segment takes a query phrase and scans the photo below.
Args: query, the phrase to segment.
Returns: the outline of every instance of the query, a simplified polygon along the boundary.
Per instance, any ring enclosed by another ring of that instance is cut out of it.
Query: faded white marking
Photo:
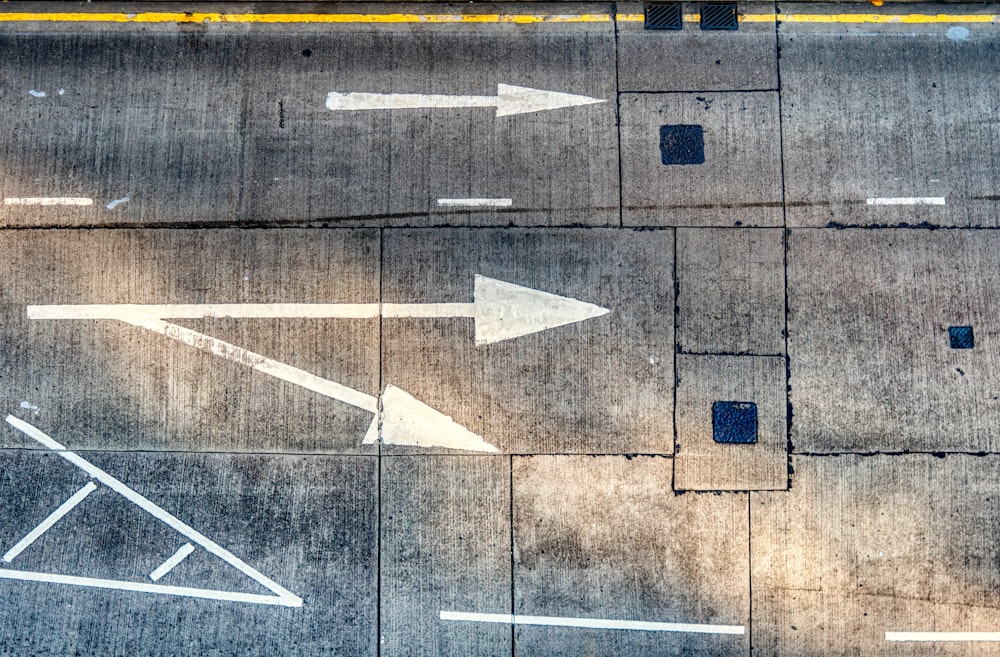
[[[121,204],[126,203],[130,200],[130,195],[126,195],[123,197],[110,201],[106,206],[107,210],[112,210]]]
[[[89,206],[93,204],[93,199],[81,197],[8,197],[4,199],[4,205],[27,205],[50,206]]]
[[[3,561],[9,563],[79,504],[91,493],[98,488],[91,480],[47,516],[44,520],[19,541],[3,555]]]
[[[475,342],[480,345],[498,342],[605,315],[610,310],[589,303],[477,275],[475,279]]]
[[[627,630],[739,635],[745,634],[745,626],[655,622],[571,617],[534,616],[511,614],[492,614],[445,611],[441,610],[440,615],[441,620],[495,623],[519,625],[528,625],[551,626],[617,630]]]
[[[326,109],[337,111],[383,110],[390,109],[495,107],[497,117],[551,110],[606,102],[605,100],[579,95],[548,91],[503,84],[497,84],[497,96],[477,96],[418,94],[350,93],[332,92],[327,95]]]
[[[31,411],[34,416],[38,416],[40,412],[40,408],[37,406],[32,404],[27,401],[21,401],[19,405],[21,409],[27,410]]]
[[[421,402],[408,393],[389,384],[381,396],[381,437],[384,444],[419,446],[433,446],[464,450],[496,453],[498,449],[456,422],[451,418]]]
[[[946,205],[946,197],[875,197],[866,199],[867,205]]]
[[[8,414],[6,422],[29,437],[51,450],[92,477],[206,550],[273,592],[275,596],[258,595],[137,583],[14,571],[0,569],[0,577],[82,585],[125,590],[176,595],[297,607],[302,606],[303,600],[250,566],[227,550],[135,491],[114,477],[67,449],[42,431],[32,425]]]
[[[511,198],[441,198],[437,200],[437,205],[443,207],[511,207],[513,202]]]
[[[28,90],[29,95],[30,95],[37,98],[41,98],[46,97],[46,93],[42,91],[38,91],[33,89],[29,89],[31,90]]]
[[[59,88],[57,93],[61,96],[64,95],[65,91],[63,88]]]
[[[957,25],[949,28],[946,32],[947,39],[948,38],[955,41],[963,41],[969,38],[970,34],[971,34],[969,29],[963,26],[957,26]]]
[[[149,576],[154,582],[160,579],[172,570],[194,551],[194,547],[189,543],[184,543],[176,552],[153,571]]]
[[[894,632],[886,631],[884,640],[895,642],[995,642],[1000,641],[1000,632]]]

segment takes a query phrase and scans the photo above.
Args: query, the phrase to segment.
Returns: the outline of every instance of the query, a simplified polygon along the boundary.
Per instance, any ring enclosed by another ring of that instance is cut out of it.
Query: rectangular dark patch
[[[738,30],[737,3],[704,3],[701,5],[700,20],[700,28],[703,30]]]
[[[660,144],[661,160],[664,165],[681,165],[700,164],[704,163],[704,141],[702,125],[665,125],[660,127]]]
[[[713,438],[716,443],[733,444],[751,444],[757,442],[758,417],[756,404],[752,402],[724,401],[715,401],[712,406]]]
[[[950,349],[974,349],[974,335],[972,326],[953,326],[948,328],[949,340]]]
[[[644,28],[648,30],[681,30],[683,26],[683,16],[681,2],[668,2],[658,3],[645,3],[644,20]]]

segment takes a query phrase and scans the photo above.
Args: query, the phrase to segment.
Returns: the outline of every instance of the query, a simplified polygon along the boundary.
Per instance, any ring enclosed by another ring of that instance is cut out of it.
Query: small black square
[[[703,30],[738,30],[737,3],[704,3],[701,5],[700,20],[700,28]]]
[[[668,2],[658,3],[645,3],[645,15],[644,28],[648,30],[681,30],[683,26],[683,20],[682,7],[680,2]]]
[[[664,165],[679,165],[700,164],[704,163],[704,141],[702,125],[665,125],[660,127],[660,144],[661,160]]]
[[[953,326],[948,329],[950,349],[974,349],[974,335],[972,326]]]
[[[752,402],[724,401],[715,401],[712,407],[713,429],[713,438],[716,443],[733,444],[751,444],[757,442],[758,417],[756,404]]]

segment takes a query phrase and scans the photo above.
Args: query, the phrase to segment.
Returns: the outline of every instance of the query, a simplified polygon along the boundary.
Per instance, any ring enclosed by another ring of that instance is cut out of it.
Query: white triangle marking
[[[27,581],[68,584],[89,587],[181,596],[227,601],[295,607],[302,607],[302,599],[253,568],[227,550],[152,502],[117,479],[63,446],[36,427],[8,414],[5,421],[10,425],[82,470],[93,479],[106,486],[181,534],[191,541],[224,561],[274,593],[274,595],[261,595],[209,589],[171,586],[146,583],[53,574],[0,568],[0,578]]]

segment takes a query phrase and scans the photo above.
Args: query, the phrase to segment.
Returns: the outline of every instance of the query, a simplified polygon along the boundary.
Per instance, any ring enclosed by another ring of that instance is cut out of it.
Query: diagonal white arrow
[[[35,305],[26,307],[28,319],[111,319],[141,327],[201,350],[375,414],[363,442],[370,445],[381,437],[383,443],[496,452],[496,448],[441,413],[393,385],[387,386],[380,399],[216,338],[170,322],[165,319],[226,318],[350,318],[407,317],[423,318],[474,317],[477,344],[489,344],[581,321],[609,313],[607,309],[588,303],[477,275],[475,279],[474,303],[382,304],[147,304]]]
[[[439,108],[496,107],[496,117],[537,112],[607,102],[586,96],[502,84],[498,84],[497,96],[415,94],[338,92],[329,92],[326,103],[327,109],[335,111],[348,111],[398,109]]]

